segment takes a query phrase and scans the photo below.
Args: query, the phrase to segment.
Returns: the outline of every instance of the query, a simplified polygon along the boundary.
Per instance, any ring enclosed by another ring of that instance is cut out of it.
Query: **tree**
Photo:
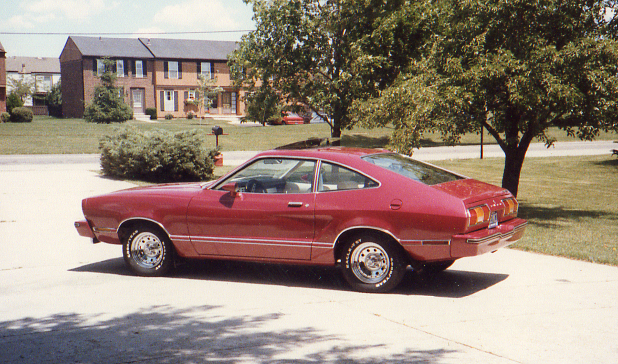
[[[7,86],[11,89],[11,93],[13,93],[18,96],[22,103],[22,106],[26,99],[34,93],[35,89],[35,85],[34,81],[32,77],[28,75],[22,75],[17,77],[9,77],[7,80]]]
[[[391,143],[400,152],[411,153],[414,147],[419,147],[422,134],[427,131],[439,131],[449,143],[456,143],[463,133],[481,131],[483,127],[492,135],[505,153],[505,159],[502,186],[517,195],[521,170],[528,147],[535,138],[545,142],[548,147],[555,141],[545,133],[550,126],[556,126],[583,140],[593,140],[600,130],[617,130],[618,104],[618,46],[615,40],[616,32],[609,26],[615,23],[614,13],[607,8],[616,2],[603,0],[541,1],[517,0],[448,0],[452,5],[439,4],[448,11],[432,27],[435,36],[427,44],[423,56],[412,64],[407,72],[401,74],[380,96],[354,106],[355,119],[367,126],[382,126],[391,122],[395,128]]]
[[[247,107],[245,118],[250,121],[258,122],[264,125],[267,123],[272,122],[282,117],[281,95],[266,83],[264,83],[259,87],[254,87],[250,93],[246,94],[245,99]]]
[[[197,98],[196,102],[200,112],[204,109],[208,109],[212,107],[219,93],[223,91],[222,87],[216,86],[217,78],[207,78],[203,75],[198,75],[198,89]]]
[[[101,123],[122,122],[133,118],[133,111],[124,101],[122,93],[122,89],[115,87],[116,74],[112,72],[114,64],[114,62],[109,60],[104,60],[105,68],[105,72],[100,76],[101,84],[95,87],[93,101],[85,108],[84,115],[84,119],[90,122]]]
[[[231,55],[229,64],[238,83],[259,99],[279,95],[284,106],[296,111],[301,108],[309,108],[320,115],[331,127],[333,137],[340,137],[341,130],[353,126],[349,117],[349,107],[354,100],[376,95],[379,88],[390,83],[409,62],[411,53],[415,52],[425,34],[421,25],[422,13],[415,10],[425,1],[379,0],[244,0],[252,5],[257,29],[243,37],[239,48]],[[409,9],[407,17],[397,16],[403,8]]]
[[[61,84],[62,83],[58,82],[51,87],[50,91],[46,94],[45,99],[45,104],[47,105],[48,109],[50,115],[56,117],[62,117],[62,101]]]

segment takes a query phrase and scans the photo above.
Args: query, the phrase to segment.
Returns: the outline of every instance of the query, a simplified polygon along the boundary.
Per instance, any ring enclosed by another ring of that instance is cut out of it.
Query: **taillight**
[[[468,219],[468,227],[472,227],[489,221],[490,217],[490,210],[489,206],[485,204],[485,205],[478,206],[467,209]]]
[[[509,216],[513,215],[516,216],[518,212],[518,203],[516,199],[514,198],[503,199],[502,201],[504,205],[504,216]]]

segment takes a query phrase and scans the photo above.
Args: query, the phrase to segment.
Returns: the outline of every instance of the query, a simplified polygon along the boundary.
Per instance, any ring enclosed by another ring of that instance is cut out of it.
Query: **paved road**
[[[587,155],[611,155],[611,149],[618,149],[618,144],[611,141],[596,141],[594,142],[556,142],[552,147],[548,148],[542,143],[532,143],[527,153],[527,157],[545,157]],[[0,165],[26,164],[83,163],[99,163],[99,154],[83,154],[81,155],[8,155],[0,156]],[[480,157],[480,146],[455,146],[451,147],[428,147],[415,150],[413,157],[420,160],[471,159]],[[241,164],[259,152],[257,151],[223,151],[225,165],[235,166]],[[485,158],[504,157],[504,154],[498,145],[484,145],[483,152]]]
[[[410,273],[393,294],[370,295],[350,291],[336,270],[329,269],[214,262],[201,262],[181,267],[175,276],[151,279],[135,277],[124,267],[119,247],[92,243],[76,234],[71,222],[81,218],[80,203],[81,198],[131,186],[127,183],[99,177],[97,161],[52,163],[44,156],[42,162],[0,162],[0,349],[0,363],[194,363],[206,361],[232,363],[616,363],[618,351],[618,268],[507,249],[495,253],[457,261],[450,270],[432,279],[420,279]]]

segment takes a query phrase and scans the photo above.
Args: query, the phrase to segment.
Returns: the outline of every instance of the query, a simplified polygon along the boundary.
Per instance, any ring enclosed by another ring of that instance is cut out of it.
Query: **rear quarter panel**
[[[449,242],[453,234],[464,231],[467,219],[464,206],[461,200],[439,190],[399,175],[389,173],[376,166],[370,165],[364,169],[382,184],[376,188],[342,191],[328,191],[318,193],[316,199],[316,246],[334,247],[338,236],[343,232],[357,228],[371,228],[386,232],[395,238],[415,260],[437,260],[450,258]]]

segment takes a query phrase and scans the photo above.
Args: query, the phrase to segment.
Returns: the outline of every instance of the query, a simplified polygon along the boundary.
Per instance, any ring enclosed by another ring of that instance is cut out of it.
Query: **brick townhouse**
[[[60,57],[62,79],[63,113],[65,117],[83,117],[84,107],[92,100],[95,86],[100,82],[98,76],[104,71],[103,58],[113,60],[118,77],[116,84],[120,88],[124,98],[137,115],[144,113],[146,108],[156,108],[159,119],[170,113],[175,117],[186,117],[190,112],[197,116],[212,115],[241,115],[244,110],[244,104],[239,101],[242,94],[238,89],[233,87],[226,56],[236,48],[235,42],[167,39],[134,39],[118,38],[78,37],[70,36],[67,41]],[[192,102],[199,97],[198,84],[199,75],[213,79],[213,86],[220,90],[211,109],[198,109]]]
[[[6,110],[6,98],[7,94],[6,87],[6,52],[0,42],[0,113],[5,112]]]

